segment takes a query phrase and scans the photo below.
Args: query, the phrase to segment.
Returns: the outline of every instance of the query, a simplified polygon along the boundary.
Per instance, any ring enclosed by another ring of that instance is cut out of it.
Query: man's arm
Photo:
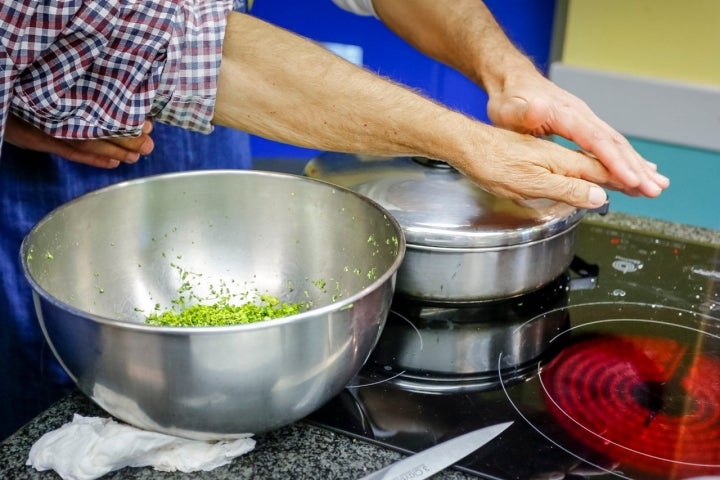
[[[486,90],[489,96],[488,117],[498,126],[520,132],[536,135],[556,134],[573,141],[583,149],[597,157],[613,174],[613,182],[628,194],[655,196],[669,185],[668,179],[657,173],[655,165],[641,158],[625,138],[596,116],[583,101],[558,87],[541,75],[527,57],[512,44],[485,5],[480,0],[453,0],[451,8],[447,3],[430,0],[397,1],[393,0],[373,0],[375,13],[392,30],[422,52],[458,70]]]
[[[542,197],[563,200],[581,207],[597,207],[606,200],[605,192],[592,184],[608,185],[612,181],[605,167],[594,158],[571,151],[551,142],[489,126],[440,105],[409,90],[344,61],[312,42],[250,16],[232,13],[229,18],[224,44],[215,111],[214,122],[272,139],[307,147],[329,150],[384,155],[420,155],[447,161],[480,185],[497,194],[515,198]]]
[[[507,77],[516,72],[535,71],[533,63],[513,45],[486,6],[480,0],[456,0],[450,4],[429,0],[415,0],[399,2],[394,0],[373,0],[376,14],[385,25],[417,49],[429,56],[463,73],[489,93],[499,90]]]

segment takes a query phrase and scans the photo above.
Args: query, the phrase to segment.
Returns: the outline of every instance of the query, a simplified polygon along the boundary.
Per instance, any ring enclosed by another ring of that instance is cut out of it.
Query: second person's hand
[[[12,115],[11,114],[6,125],[5,138],[7,142],[19,147],[59,155],[72,161],[102,168],[114,168],[123,163],[134,163],[138,161],[141,155],[147,155],[153,150],[154,145],[150,136],[153,126],[152,121],[146,120],[143,126],[141,135],[137,137],[123,137],[85,140],[63,139],[52,137],[41,130]]]

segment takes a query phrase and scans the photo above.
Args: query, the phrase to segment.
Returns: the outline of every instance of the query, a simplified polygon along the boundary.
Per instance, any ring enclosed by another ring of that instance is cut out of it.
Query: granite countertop
[[[139,468],[127,468],[108,474],[102,478],[113,479],[177,479],[192,478],[215,479],[320,479],[356,479],[403,458],[403,454],[361,440],[357,440],[302,421],[269,433],[254,436],[256,445],[254,450],[237,458],[230,464],[208,472],[188,473],[158,472],[149,467]],[[53,472],[39,472],[25,465],[31,445],[44,434],[72,420],[74,414],[105,417],[109,416],[79,391],[65,397],[0,444],[0,479],[52,479],[60,477]],[[467,479],[471,477],[454,470],[446,470],[432,478],[451,480]]]
[[[169,478],[248,479],[252,478],[335,479],[354,479],[383,467],[403,457],[401,453],[324,429],[302,421],[267,434],[256,435],[257,444],[254,450],[234,460],[230,465],[199,474],[164,473],[155,471],[150,468],[128,468],[109,474],[104,478],[130,479]],[[40,473],[25,465],[30,447],[41,435],[70,421],[75,413],[87,416],[108,416],[85,396],[77,391],[58,402],[0,444],[0,478],[7,479],[59,478],[54,472]],[[623,229],[643,232],[698,243],[720,246],[720,231],[710,230],[617,213],[611,213],[604,217],[594,216],[585,220]],[[458,471],[449,469],[432,478],[453,479],[466,479],[471,477]]]
[[[688,225],[632,215],[616,212],[611,212],[604,216],[593,215],[592,218],[588,217],[586,221],[611,227],[615,227],[626,230],[640,232],[670,238],[674,238],[691,242],[698,243],[720,247],[720,231]]]

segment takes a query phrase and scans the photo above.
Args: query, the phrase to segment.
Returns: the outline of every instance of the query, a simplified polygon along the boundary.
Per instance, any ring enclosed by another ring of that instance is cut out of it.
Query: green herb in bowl
[[[248,302],[240,305],[233,305],[223,301],[209,305],[197,304],[188,307],[179,312],[170,310],[162,313],[153,313],[147,317],[147,323],[156,326],[191,327],[222,326],[245,324],[284,317],[300,313],[305,305],[299,303],[293,304],[282,302],[276,297],[266,294],[261,294],[259,303]]]

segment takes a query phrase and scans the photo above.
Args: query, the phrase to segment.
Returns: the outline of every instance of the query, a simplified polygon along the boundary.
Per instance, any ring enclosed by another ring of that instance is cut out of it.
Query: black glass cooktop
[[[576,261],[568,272],[535,292],[512,299],[459,308],[421,305],[397,299],[377,347],[361,373],[335,398],[307,420],[335,431],[409,453],[419,451],[470,430],[511,420],[514,424],[493,441],[461,461],[454,467],[482,478],[522,479],[645,478],[687,479],[720,474],[720,251],[710,246],[665,239],[584,222],[579,227]]]

